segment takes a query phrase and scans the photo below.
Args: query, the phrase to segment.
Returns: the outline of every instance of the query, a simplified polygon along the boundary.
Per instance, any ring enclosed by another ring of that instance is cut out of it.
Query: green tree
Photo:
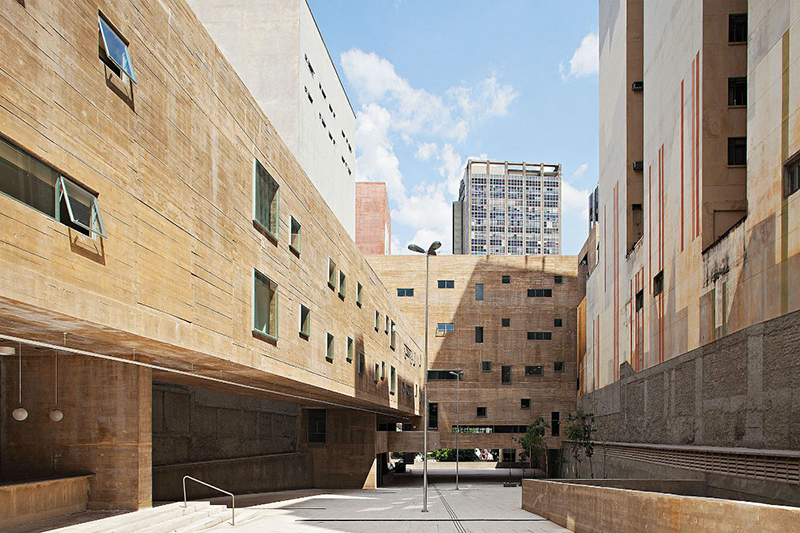
[[[454,449],[443,448],[429,452],[432,458],[439,462],[456,462],[456,450]],[[473,448],[469,448],[467,449],[459,449],[458,454],[459,462],[470,462],[477,461],[477,457]]]
[[[595,421],[593,413],[583,413],[579,411],[578,412],[569,414],[566,421],[565,434],[567,441],[567,445],[570,450],[575,461],[575,478],[580,477],[579,468],[582,461],[582,457],[586,457],[589,462],[590,470],[590,476],[594,479],[592,456],[593,458],[594,446]]]
[[[520,444],[522,448],[522,460],[528,459],[530,467],[533,470],[533,460],[536,459],[537,465],[541,464],[542,455],[546,458],[547,447],[544,438],[546,431],[550,426],[542,417],[538,417],[533,423],[528,426],[525,434],[519,438],[513,439]],[[548,471],[545,464],[545,472]]]

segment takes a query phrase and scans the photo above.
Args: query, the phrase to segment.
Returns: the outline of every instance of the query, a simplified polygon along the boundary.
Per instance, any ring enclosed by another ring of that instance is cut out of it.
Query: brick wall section
[[[356,245],[364,255],[385,255],[387,246],[391,243],[391,219],[387,192],[385,183],[356,182]]]

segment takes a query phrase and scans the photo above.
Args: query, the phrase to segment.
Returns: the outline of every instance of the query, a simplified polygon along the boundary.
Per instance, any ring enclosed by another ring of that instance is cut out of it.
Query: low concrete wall
[[[24,523],[41,520],[86,510],[89,494],[89,479],[93,476],[85,475],[58,479],[0,485],[0,530]]]
[[[188,475],[237,494],[241,494],[309,488],[313,487],[313,465],[311,453],[290,453],[264,456],[221,460],[153,467],[153,501],[177,501],[183,499],[182,484],[183,476]],[[218,492],[187,480],[187,497],[193,499],[221,496]]]
[[[800,520],[800,509],[745,502],[586,485],[572,482],[533,480],[523,480],[522,508],[552,521],[577,533],[596,533],[612,531],[647,531],[651,533],[672,533],[694,531],[713,531],[717,533],[756,531],[763,533],[782,533],[796,530]],[[660,482],[656,480],[635,480],[640,486],[656,488]],[[597,479],[593,483],[603,483]]]
[[[676,495],[704,497],[708,496],[706,482],[702,480],[690,479],[680,480],[626,479],[559,479],[558,482],[572,484],[623,489],[646,492],[650,492],[667,493]]]
[[[385,433],[388,440],[387,445],[388,451],[399,452],[416,452],[420,453],[423,451],[424,437],[424,431],[405,431],[401,432],[396,431],[380,432],[378,433]],[[428,450],[435,450],[441,448],[440,435],[438,431],[428,431]]]

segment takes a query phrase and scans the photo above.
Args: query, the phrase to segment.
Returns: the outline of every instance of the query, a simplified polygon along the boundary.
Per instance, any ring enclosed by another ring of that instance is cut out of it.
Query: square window
[[[728,137],[728,166],[741,166],[746,165],[746,137]]]
[[[344,272],[340,270],[339,273],[339,283],[338,294],[340,298],[344,299],[346,295],[346,276]]]
[[[365,354],[361,353],[359,354],[358,367],[358,373],[362,376],[365,372]]]
[[[308,430],[307,434],[308,444],[313,445],[324,445],[326,442],[326,409],[308,409],[307,414]]]
[[[743,14],[729,14],[729,42],[734,43],[747,42],[747,13]]]
[[[482,326],[478,326],[476,327],[475,328],[475,342],[478,343],[483,343],[483,328]]]
[[[301,304],[300,307],[300,326],[299,333],[301,337],[308,339],[310,334],[310,310],[305,306]]]
[[[335,290],[337,278],[336,277],[336,264],[333,260],[329,258],[328,269],[328,285],[331,290]]]
[[[346,360],[347,362],[351,362],[353,361],[354,353],[354,342],[353,338],[349,337],[347,337],[346,354]]]
[[[554,362],[554,372],[564,372],[564,362],[556,361],[558,362]]]
[[[511,366],[509,365],[503,365],[501,368],[501,383],[504,384],[510,384],[511,382]]]
[[[476,284],[475,287],[475,300],[478,301],[484,300],[484,285],[482,284]]]
[[[454,287],[454,280],[438,280],[437,284],[439,289],[453,289]]]
[[[521,398],[520,403],[520,408],[523,409],[530,409],[531,407],[531,399],[529,398]]]
[[[330,362],[334,361],[334,337],[331,333],[327,333],[326,350],[326,360]]]
[[[732,77],[728,79],[728,106],[743,106],[747,104],[746,96],[747,96],[747,77]]]
[[[481,406],[476,408],[476,416],[479,418],[485,418],[487,415],[487,409],[485,406]]]
[[[563,276],[559,275],[555,275],[554,278],[554,284],[561,285],[559,284],[563,284]]]
[[[525,365],[525,376],[543,376],[543,365]]]
[[[98,18],[99,24],[99,33],[101,58],[109,67],[114,73],[121,77],[124,73],[133,83],[137,82],[133,68],[128,48],[129,44],[103,16],[99,14]]]
[[[503,275],[502,278],[502,284],[510,284],[510,275]]]
[[[361,283],[357,281],[356,292],[356,303],[358,307],[362,306],[363,299],[362,301],[363,293],[363,287]]]
[[[255,159],[255,209],[254,220],[258,226],[274,239],[277,240],[279,228],[279,186],[269,173],[259,161]]]
[[[654,276],[653,283],[653,293],[655,297],[663,292],[663,270]]]
[[[554,327],[562,327],[563,325],[563,320],[560,318],[555,318],[554,321]]]
[[[481,371],[484,372],[491,372],[492,368],[492,362],[490,361],[482,361],[481,364]]]
[[[502,318],[501,321],[502,327],[510,327],[510,318]]]
[[[800,152],[797,152],[785,166],[786,184],[786,196],[789,196],[800,190]]]
[[[103,221],[95,195],[74,182],[60,175],[56,182],[56,203],[57,207],[56,219],[62,223],[86,236],[98,235],[102,237],[106,237]]]
[[[0,192],[21,202],[51,217],[56,218],[55,190],[60,177],[58,172],[26,152],[0,138]]]
[[[253,330],[274,340],[277,340],[277,284],[261,273],[254,269],[254,319]]]
[[[290,218],[291,234],[290,243],[290,247],[295,253],[299,254],[301,250],[301,226],[299,222],[292,216]]]

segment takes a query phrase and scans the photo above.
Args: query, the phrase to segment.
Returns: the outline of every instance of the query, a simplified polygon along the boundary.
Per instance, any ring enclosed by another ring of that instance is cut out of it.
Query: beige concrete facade
[[[366,255],[391,255],[391,216],[385,183],[356,182],[356,223],[355,242],[360,252]]]
[[[603,0],[600,4],[600,220],[597,227],[598,261],[587,282],[586,321],[586,354],[583,358],[584,391],[592,391],[620,379],[620,364],[627,362],[638,372],[744,328],[800,309],[800,285],[791,281],[800,278],[800,195],[785,195],[785,165],[800,151],[799,40],[792,38],[800,20],[800,6],[791,1],[687,1],[654,2]],[[631,80],[638,75],[637,53],[643,57],[642,80],[641,153],[639,149],[638,105]],[[746,42],[728,42],[732,15],[747,14]],[[746,106],[729,102],[729,79],[746,76]],[[746,166],[728,159],[730,141],[746,137]],[[643,161],[639,179],[631,171],[636,160]],[[641,204],[641,233],[636,212],[632,204]]]
[[[429,379],[428,402],[438,404],[438,430],[442,447],[455,449],[457,418],[461,426],[494,427],[491,433],[461,433],[459,439],[460,449],[518,449],[518,444],[512,439],[522,436],[513,427],[525,427],[540,416],[552,425],[554,412],[562,422],[574,409],[576,382],[575,360],[577,319],[576,308],[583,295],[575,256],[471,256],[456,255],[430,257],[429,368],[433,371],[463,371],[463,381]],[[378,275],[395,294],[395,303],[409,319],[417,339],[424,336],[425,298],[425,258],[421,256],[375,256],[367,258]],[[546,440],[549,448],[559,448],[561,439],[549,431]],[[550,333],[551,339],[529,339],[529,333]],[[551,291],[549,296],[529,296],[528,290]],[[503,383],[503,366],[510,367],[510,383]],[[438,324],[452,324],[452,331],[441,331]],[[523,407],[522,399],[529,401],[529,407]],[[563,363],[562,370],[556,369],[556,363]],[[446,286],[439,289],[440,279]]]
[[[96,195],[108,237],[88,236],[7,195],[0,195],[0,345],[18,350],[22,339],[22,401],[31,415],[21,423],[9,415],[18,406],[16,356],[3,356],[2,471],[17,478],[47,469],[52,475],[95,470],[89,506],[134,509],[150,503],[152,379],[261,396],[313,407],[362,410],[368,416],[407,422],[420,414],[417,402],[358,370],[379,363],[395,369],[396,390],[404,383],[418,389],[424,374],[398,347],[408,346],[417,361],[421,353],[414,330],[324,200],[184,0],[108,2],[8,4],[0,18],[0,136]],[[115,74],[98,56],[98,17],[100,13],[127,42],[137,84]],[[264,166],[278,185],[277,229],[269,233],[255,223],[254,161]],[[276,289],[276,333],[273,339],[254,331],[254,270],[269,278]],[[51,403],[54,347],[61,347],[60,375],[64,421],[51,423],[44,408]],[[97,461],[114,459],[100,452],[115,438],[134,451],[111,469],[95,468]],[[391,335],[373,328],[375,311],[395,325]],[[87,457],[70,462],[52,458],[72,446]],[[310,333],[301,335],[301,304],[310,311]],[[301,224],[301,241],[291,240],[292,220]],[[40,450],[21,465],[12,462],[25,451]],[[118,358],[124,362],[99,361],[86,354]],[[112,430],[101,430],[106,416],[115,421]],[[326,357],[328,335],[333,335],[332,357]],[[335,434],[340,419],[331,418],[328,430]],[[333,288],[328,284],[330,264],[335,263]],[[351,455],[372,452],[354,444]],[[107,411],[117,404],[130,417]],[[377,439],[374,425],[363,437]],[[324,476],[325,463],[319,463],[317,475]],[[82,362],[68,367],[70,356]]]

